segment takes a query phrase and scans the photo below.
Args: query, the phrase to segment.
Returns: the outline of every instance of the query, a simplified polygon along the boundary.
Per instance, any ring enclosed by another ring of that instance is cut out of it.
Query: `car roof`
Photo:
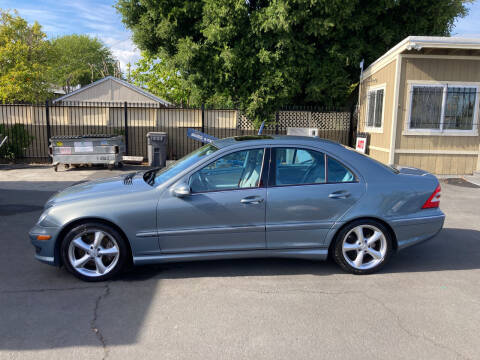
[[[212,144],[219,148],[223,148],[238,145],[246,145],[246,141],[250,145],[276,145],[280,144],[299,145],[310,145],[326,147],[343,147],[340,144],[329,140],[314,137],[302,136],[269,135],[248,135],[246,136],[239,136],[215,140]]]

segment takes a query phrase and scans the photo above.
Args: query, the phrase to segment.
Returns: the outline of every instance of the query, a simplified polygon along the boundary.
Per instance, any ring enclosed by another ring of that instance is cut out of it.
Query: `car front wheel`
[[[89,222],[78,226],[70,230],[65,237],[62,243],[61,252],[63,263],[68,270],[77,277],[85,281],[102,281],[110,279],[120,272],[126,262],[128,252],[127,247],[123,238],[115,229],[107,225],[100,223]]]
[[[389,230],[382,224],[374,220],[360,220],[350,223],[337,234],[334,246],[334,259],[343,269],[351,273],[360,275],[365,274],[369,274],[377,271],[385,265],[389,259],[392,253],[392,237]]]

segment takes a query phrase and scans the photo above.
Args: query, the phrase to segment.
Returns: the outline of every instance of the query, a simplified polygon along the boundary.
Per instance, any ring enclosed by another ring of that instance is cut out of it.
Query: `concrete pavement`
[[[194,359],[344,359],[348,358],[367,359],[477,359],[480,352],[480,225],[479,219],[480,189],[442,182],[442,208],[447,215],[445,228],[434,240],[398,253],[380,273],[369,276],[355,276],[343,273],[334,263],[279,259],[263,259],[170,264],[137,268],[110,282],[95,284],[81,282],[63,270],[36,262],[26,233],[39,216],[44,202],[54,191],[80,180],[112,175],[108,170],[72,170],[54,176],[32,175],[32,171],[16,172],[0,168],[0,347],[0,359]]]

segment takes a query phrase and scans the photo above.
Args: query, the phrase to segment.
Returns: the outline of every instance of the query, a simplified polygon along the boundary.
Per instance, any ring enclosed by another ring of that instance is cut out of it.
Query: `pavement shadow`
[[[424,243],[405,249],[397,254],[392,259],[391,263],[385,268],[385,272],[397,273],[404,272],[418,272],[441,271],[464,270],[471,270],[480,269],[480,231],[472,229],[452,228],[444,228],[436,237]]]
[[[34,250],[30,243],[27,233],[37,220],[47,199],[54,194],[54,191],[22,190],[2,189],[0,184],[0,279],[0,359],[3,351],[25,351],[84,346],[103,351],[104,346],[103,331],[113,331],[118,334],[109,338],[109,345],[122,345],[136,342],[158,287],[157,283],[142,287],[140,282],[134,283],[119,282],[87,283],[76,279],[64,269],[43,264],[34,259]],[[60,188],[70,184],[59,183]]]
[[[125,273],[118,280],[137,282],[155,278],[160,280],[165,279],[195,278],[210,277],[229,277],[262,276],[301,275],[309,274],[312,275],[324,276],[341,273],[341,271],[332,260],[322,262],[298,259],[266,258],[256,258],[254,259],[241,259],[198,261],[148,265],[136,267]]]

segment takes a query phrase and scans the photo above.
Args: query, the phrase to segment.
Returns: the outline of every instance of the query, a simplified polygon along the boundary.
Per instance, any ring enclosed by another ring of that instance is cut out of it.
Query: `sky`
[[[131,32],[123,24],[120,16],[114,8],[115,0],[0,0],[0,9],[17,9],[20,16],[25,18],[30,24],[37,20],[49,38],[76,33],[81,34],[87,34],[100,39],[110,48],[114,56],[118,59],[123,71],[128,62],[133,63],[139,59],[140,53],[131,40]]]
[[[115,0],[0,0],[0,9],[16,9],[23,18],[32,24],[36,19],[50,38],[74,33],[91,35],[100,39],[110,48],[113,54],[119,61],[123,71],[128,62],[133,64],[140,58],[140,53],[131,40],[131,32],[121,23],[121,17],[113,7]],[[465,18],[457,20],[452,35],[466,37],[480,37],[480,0],[468,5],[470,12]]]

